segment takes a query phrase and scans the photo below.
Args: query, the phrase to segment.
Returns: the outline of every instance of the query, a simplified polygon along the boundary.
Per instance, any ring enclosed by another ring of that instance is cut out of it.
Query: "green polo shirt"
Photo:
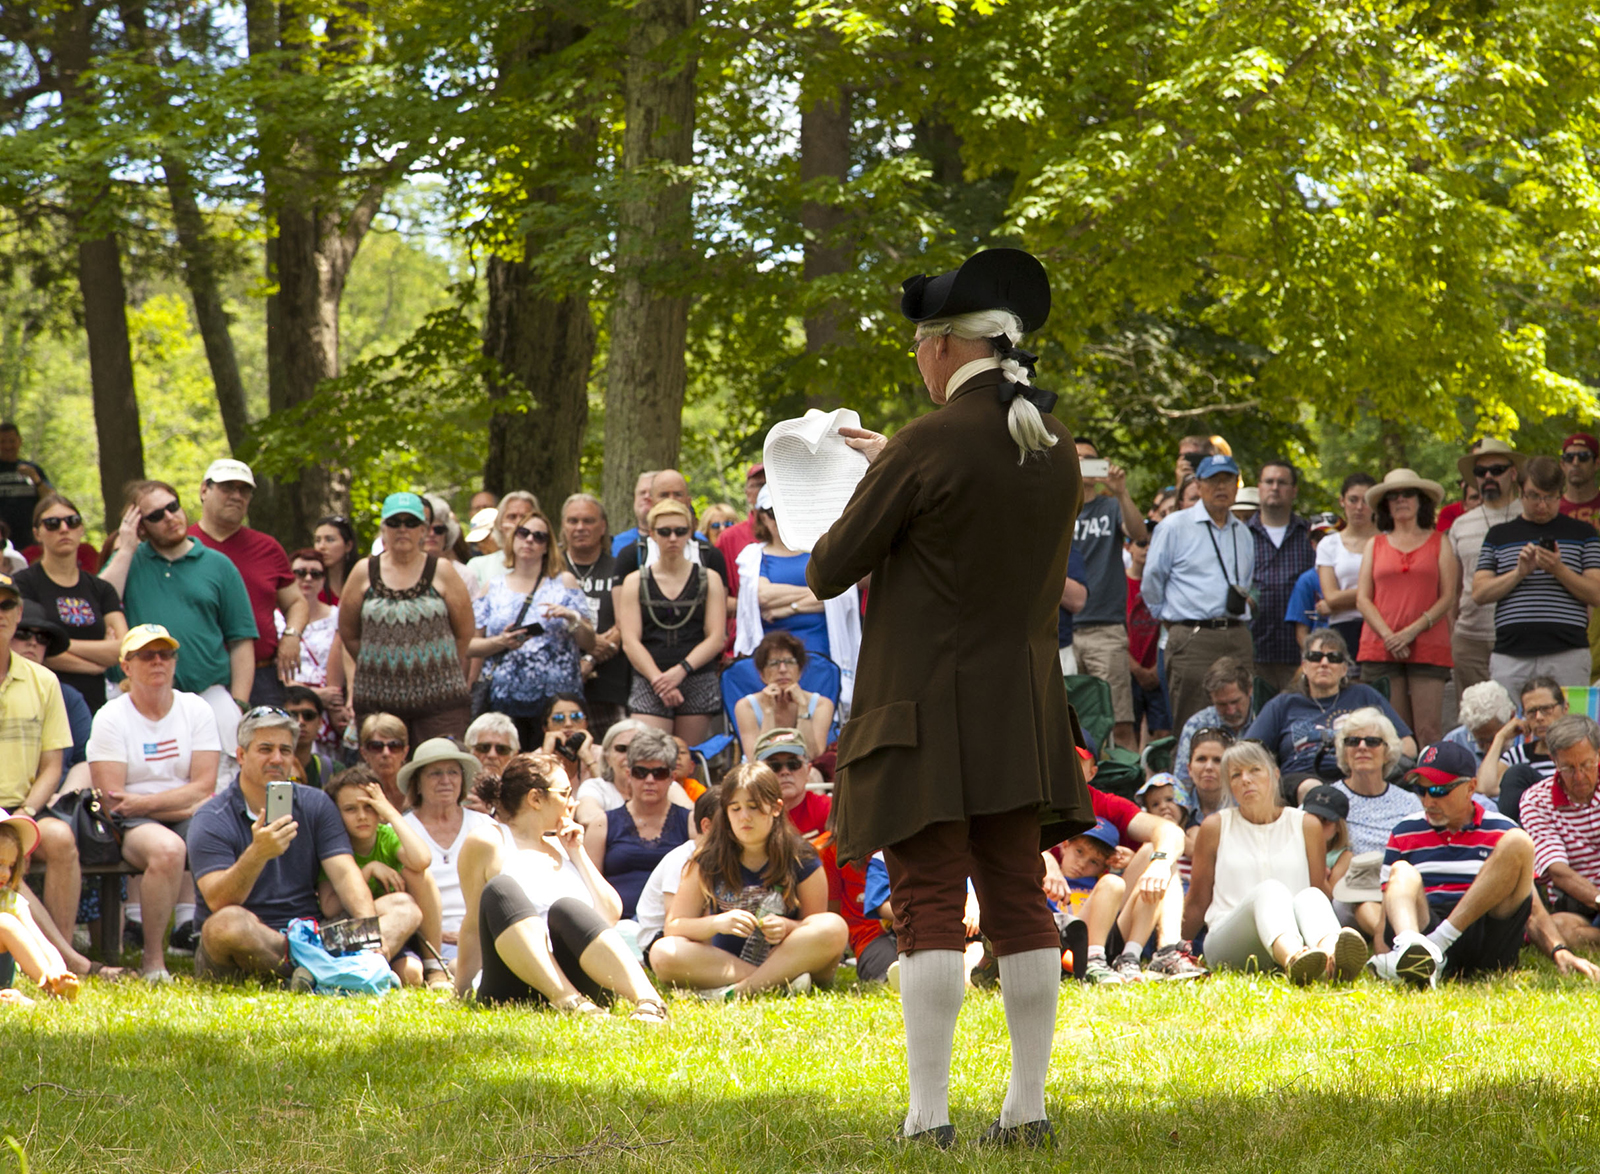
[[[239,640],[255,640],[257,633],[248,592],[239,571],[228,557],[192,540],[190,550],[181,558],[171,561],[154,552],[147,541],[140,544],[133,555],[123,596],[129,626],[151,622],[163,625],[180,643],[174,687],[181,691],[199,693],[214,685],[231,686],[228,643]]]
[[[0,682],[0,805],[10,812],[24,804],[38,772],[43,751],[64,749],[73,743],[58,679],[53,672],[9,651],[6,674]]]

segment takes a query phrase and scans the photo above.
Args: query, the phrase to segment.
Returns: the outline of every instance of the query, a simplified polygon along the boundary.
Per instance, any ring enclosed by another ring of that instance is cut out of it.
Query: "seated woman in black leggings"
[[[621,914],[621,901],[582,849],[583,828],[572,819],[572,786],[559,759],[543,752],[513,757],[500,776],[481,775],[475,790],[496,818],[496,826],[469,834],[457,864],[465,904],[457,966],[457,993],[464,996],[482,968],[477,994],[483,1003],[548,1002],[561,1011],[586,1015],[605,1014],[597,1004],[610,1001],[612,991],[635,1004],[633,1020],[664,1024],[667,1010],[639,962],[613,927]]]

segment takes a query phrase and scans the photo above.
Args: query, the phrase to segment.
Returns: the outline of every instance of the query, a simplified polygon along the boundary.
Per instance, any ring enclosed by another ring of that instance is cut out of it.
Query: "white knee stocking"
[[[1055,1024],[1062,962],[1058,950],[1047,948],[1000,957],[999,974],[1012,1051],[1011,1078],[998,1122],[1006,1128],[1046,1119],[1044,1093]]]
[[[954,1033],[964,992],[963,952],[949,950],[920,950],[900,954],[900,990],[905,1027],[909,1093],[909,1110],[902,1129],[908,1136],[949,1123],[948,1092]]]

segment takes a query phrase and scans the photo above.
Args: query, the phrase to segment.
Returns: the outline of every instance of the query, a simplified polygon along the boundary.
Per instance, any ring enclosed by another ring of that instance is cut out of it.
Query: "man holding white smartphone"
[[[391,958],[421,924],[421,911],[406,894],[390,894],[381,913],[355,863],[346,830],[334,804],[321,790],[287,783],[299,731],[299,720],[282,710],[263,706],[246,712],[238,727],[239,778],[194,813],[188,835],[188,853],[198,895],[196,918],[201,939],[195,956],[195,976],[202,979],[221,979],[274,972],[286,980],[293,972],[284,931],[292,919],[320,917],[317,889],[318,871],[325,871],[351,917],[379,917],[385,955]]]
[[[1134,707],[1128,651],[1126,571],[1123,560],[1124,536],[1136,542],[1148,542],[1148,531],[1143,516],[1127,490],[1125,470],[1100,457],[1094,441],[1077,436],[1076,444],[1086,497],[1075,522],[1073,549],[1082,556],[1087,572],[1087,602],[1073,618],[1073,646],[1079,672],[1101,678],[1111,686],[1114,717],[1113,739],[1118,745],[1136,752],[1140,747],[1134,721]]]

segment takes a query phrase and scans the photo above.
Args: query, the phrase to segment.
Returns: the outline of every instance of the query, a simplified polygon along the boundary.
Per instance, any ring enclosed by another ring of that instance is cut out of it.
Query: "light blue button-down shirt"
[[[1248,593],[1254,575],[1254,540],[1248,528],[1229,511],[1224,527],[1214,525],[1201,501],[1184,510],[1172,514],[1155,526],[1142,582],[1142,594],[1149,612],[1163,623],[1237,617],[1248,624],[1250,616],[1229,617],[1226,607],[1227,588],[1231,584]]]

